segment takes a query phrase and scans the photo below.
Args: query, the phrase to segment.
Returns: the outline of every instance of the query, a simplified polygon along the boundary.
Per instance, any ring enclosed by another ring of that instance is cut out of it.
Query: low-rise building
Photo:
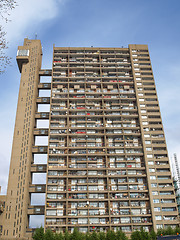
[[[5,200],[6,196],[4,195],[0,195],[0,237],[2,233],[2,227],[3,215],[5,204]],[[1,192],[1,185],[0,187],[0,194]]]

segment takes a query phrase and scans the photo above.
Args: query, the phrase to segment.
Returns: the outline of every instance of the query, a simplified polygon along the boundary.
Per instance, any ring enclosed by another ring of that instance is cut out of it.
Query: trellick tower
[[[131,45],[127,48],[67,48],[53,47],[52,69],[41,69],[42,50],[40,41],[25,39],[24,45],[18,48],[17,61],[21,75],[21,79],[15,127],[6,204],[6,211],[4,216],[3,239],[26,239],[31,238],[33,229],[29,227],[29,220],[31,215],[44,215],[44,226],[58,232],[67,230],[72,232],[75,226],[82,232],[93,231],[103,231],[120,229],[128,234],[142,226],[147,231],[169,226],[175,227],[178,223],[177,205],[173,186],[161,116],[149,54],[147,45]],[[45,205],[31,205],[31,195],[45,193]],[[46,174],[46,182],[37,184],[32,183],[33,175],[38,174]],[[36,143],[38,138],[47,140],[46,146],[40,146]],[[36,163],[35,159],[40,155],[44,159],[44,163]],[[49,111],[43,112],[41,106],[49,106]],[[39,124],[48,121],[48,126],[44,127]],[[40,91],[48,92],[45,96],[39,95]],[[45,78],[51,78],[49,84]]]

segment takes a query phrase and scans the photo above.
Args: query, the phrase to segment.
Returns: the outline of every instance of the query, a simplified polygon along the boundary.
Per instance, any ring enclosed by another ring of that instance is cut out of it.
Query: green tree
[[[93,240],[99,240],[98,234],[99,235],[97,232],[93,231],[91,234],[91,235],[90,239]]]
[[[75,227],[73,232],[70,236],[70,240],[82,240],[84,236],[84,234],[79,232],[77,228],[76,229]]]
[[[125,234],[125,233],[121,231],[117,231],[116,236],[116,240],[128,240],[128,239]]]
[[[152,240],[156,240],[157,239],[157,235],[154,230],[151,230],[150,235],[150,239]]]
[[[70,235],[67,230],[66,228],[64,235],[64,240],[70,240]]]
[[[136,231],[132,233],[131,236],[131,240],[141,240],[141,233],[138,231]]]
[[[88,233],[86,233],[85,238],[85,240],[91,240],[91,235],[88,231]]]
[[[176,230],[171,228],[173,227],[168,226],[170,227],[168,227],[164,230],[166,230],[166,235],[172,235],[176,234],[175,231]]]
[[[44,240],[44,228],[42,227],[38,228],[37,228],[34,233],[33,235],[33,239],[36,240]]]
[[[52,229],[47,229],[45,233],[44,238],[46,240],[54,240],[54,233],[50,230]]]
[[[175,234],[180,234],[180,227],[176,227],[175,230]]]
[[[160,228],[160,229],[157,230],[157,234],[159,237],[162,233],[162,235],[166,235],[166,233],[165,229]]]
[[[64,237],[61,231],[58,235],[57,232],[54,236],[54,240],[64,240]]]
[[[99,234],[98,238],[99,236],[99,240],[105,240],[106,238],[106,234],[103,232],[99,232],[98,236]]]
[[[150,240],[150,237],[148,232],[146,232],[141,226],[141,232],[140,230],[141,238],[139,239],[144,240]]]
[[[114,231],[111,231],[109,230],[106,235],[106,240],[116,240],[116,235]]]

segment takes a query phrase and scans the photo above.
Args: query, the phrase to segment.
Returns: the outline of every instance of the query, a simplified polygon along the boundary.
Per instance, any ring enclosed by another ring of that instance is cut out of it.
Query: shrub
[[[128,239],[125,234],[125,233],[121,231],[117,231],[116,236],[116,240],[128,240]]]
[[[33,239],[36,240],[44,240],[44,228],[42,227],[38,228],[37,228],[34,233],[33,235]]]
[[[54,233],[49,229],[47,229],[44,236],[44,240],[54,240]]]

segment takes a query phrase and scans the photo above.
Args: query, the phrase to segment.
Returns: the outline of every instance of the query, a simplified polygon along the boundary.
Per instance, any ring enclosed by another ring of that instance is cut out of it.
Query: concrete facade
[[[24,45],[18,48],[17,60],[19,69],[21,73],[21,79],[15,127],[6,204],[6,211],[3,222],[3,239],[30,239],[34,230],[29,228],[29,219],[31,215],[44,215],[44,226],[58,232],[67,230],[72,232],[75,226],[82,232],[115,230],[120,229],[129,234],[142,226],[148,231],[162,227],[178,225],[178,214],[176,201],[160,111],[152,69],[147,45],[131,45],[127,48],[53,48],[52,69],[41,69],[42,52],[40,40],[24,39]],[[31,205],[31,194],[45,193],[45,205]],[[46,183],[40,184],[34,184],[32,180],[36,173],[46,173]],[[46,140],[48,144],[42,145],[37,144],[37,138]],[[45,161],[37,164],[34,160],[40,155]],[[38,123],[48,121],[48,127],[38,127]],[[39,110],[46,106],[50,106],[48,111]],[[40,91],[44,91],[47,95],[40,95]]]

